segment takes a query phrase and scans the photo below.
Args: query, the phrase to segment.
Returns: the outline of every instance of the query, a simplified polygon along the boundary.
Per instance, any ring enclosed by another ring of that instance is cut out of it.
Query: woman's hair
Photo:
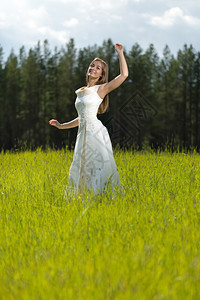
[[[108,66],[106,62],[101,59],[97,57],[89,64],[91,64],[96,61],[97,61],[101,62],[102,66],[102,75],[96,83],[98,86],[98,84],[102,84],[108,82]],[[100,105],[98,109],[98,114],[101,114],[107,111],[108,110],[109,102],[109,97],[110,96],[106,95]],[[88,71],[86,75],[86,81],[88,85],[89,78]]]

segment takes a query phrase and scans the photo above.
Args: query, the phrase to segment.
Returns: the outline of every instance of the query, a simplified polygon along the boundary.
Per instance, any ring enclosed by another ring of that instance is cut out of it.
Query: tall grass
[[[125,193],[113,195],[110,190],[101,197],[87,194],[83,196],[79,195],[66,199],[65,190],[73,153],[67,150],[55,151],[51,150],[44,152],[39,149],[35,152],[11,153],[1,153],[0,160],[0,299],[120,299],[200,299],[200,156],[195,152],[191,154],[162,152],[157,154],[148,152],[115,152],[115,158]]]

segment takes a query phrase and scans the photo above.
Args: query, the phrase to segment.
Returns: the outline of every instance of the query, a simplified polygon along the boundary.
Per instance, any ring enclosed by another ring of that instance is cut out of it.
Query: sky
[[[4,58],[6,60],[12,48],[17,56],[20,48],[24,45],[27,52],[31,47],[36,46],[38,41],[42,42],[47,39],[52,49],[56,46],[60,49],[61,47],[66,45],[70,38],[74,38],[76,48],[79,49],[96,44],[100,46],[104,40],[111,38],[113,44],[120,43],[125,47],[126,51],[130,51],[132,46],[137,42],[145,52],[151,42],[161,57],[166,43],[175,56],[178,50],[183,48],[184,44],[192,44],[196,51],[200,51],[200,0],[102,0],[98,1],[94,0],[10,0],[8,1],[2,1],[0,8],[0,44],[4,52]]]

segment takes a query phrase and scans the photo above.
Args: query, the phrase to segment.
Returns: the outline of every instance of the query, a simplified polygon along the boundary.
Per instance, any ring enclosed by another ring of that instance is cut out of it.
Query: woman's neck
[[[96,79],[89,79],[87,86],[87,87],[91,87],[96,85],[97,81],[96,83]]]

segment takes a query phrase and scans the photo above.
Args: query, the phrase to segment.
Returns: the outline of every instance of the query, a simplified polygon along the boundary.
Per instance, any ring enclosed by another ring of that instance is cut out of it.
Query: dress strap
[[[95,91],[98,91],[98,89],[101,85],[100,83],[99,85],[95,85],[94,87]]]

